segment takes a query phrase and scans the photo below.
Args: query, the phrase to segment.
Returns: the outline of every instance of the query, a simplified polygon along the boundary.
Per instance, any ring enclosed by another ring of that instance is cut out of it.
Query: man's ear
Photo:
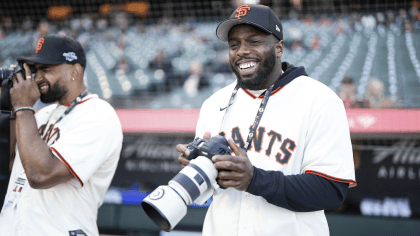
[[[78,63],[77,63],[73,65],[71,69],[71,77],[76,79],[80,77],[84,78],[83,77],[83,70],[82,66]]]
[[[275,47],[276,51],[276,57],[279,58],[282,56],[283,52],[283,48],[284,44],[283,40],[280,40],[280,41],[276,43]]]

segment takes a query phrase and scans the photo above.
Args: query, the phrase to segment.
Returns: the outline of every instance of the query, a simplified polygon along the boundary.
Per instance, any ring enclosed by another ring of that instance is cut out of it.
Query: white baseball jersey
[[[39,110],[35,116],[40,133],[43,129],[44,137],[53,154],[63,162],[75,177],[71,179],[48,189],[34,189],[30,187],[26,179],[18,151],[17,152],[13,167],[6,197],[0,217],[0,234],[6,236],[48,235],[55,236],[84,235],[79,233],[83,232],[90,236],[99,235],[96,223],[98,209],[101,205],[114,174],[117,166],[122,145],[122,128],[115,111],[111,106],[96,95],[92,94],[85,97],[73,110],[54,126],[55,122],[67,108],[67,106],[54,104]],[[8,200],[17,192],[21,193],[14,198],[16,205],[7,207]]]
[[[251,148],[247,154],[253,166],[266,170],[281,171],[286,175],[302,174],[309,173],[340,182],[349,183],[351,187],[355,185],[355,176],[349,128],[343,103],[335,93],[322,83],[306,76],[299,76],[283,87],[273,90],[251,144]],[[329,230],[324,211],[304,212],[295,212],[270,204],[262,197],[231,188],[215,196],[206,216],[203,228],[203,236],[219,235],[234,236],[292,235],[311,236],[329,235]],[[237,144],[245,143],[251,126],[254,120],[262,100],[259,96],[263,91],[250,91],[239,89],[230,107],[223,109],[227,106],[236,82],[217,92],[204,102],[201,109],[196,131],[196,136],[202,138],[204,132],[211,131],[213,136],[223,132],[227,138],[232,137]]]

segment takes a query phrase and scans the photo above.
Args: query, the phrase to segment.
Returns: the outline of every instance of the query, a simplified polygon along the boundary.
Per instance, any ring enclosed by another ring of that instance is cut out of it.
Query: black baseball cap
[[[57,35],[51,34],[39,39],[36,50],[36,54],[32,56],[26,57],[20,57],[16,59],[20,63],[27,63],[28,65],[32,65],[35,63],[50,65],[56,65],[66,63],[75,65],[73,64],[79,63],[84,69],[86,66],[86,57],[85,52],[83,48],[79,42],[72,38],[64,35]]]
[[[217,37],[223,41],[228,41],[228,36],[229,32],[235,25],[244,24],[250,24],[260,28],[265,31],[276,36],[279,40],[283,40],[283,30],[282,25],[279,19],[269,7],[262,5],[254,5],[250,4],[248,5],[242,5],[237,8],[232,14],[230,18],[220,23],[216,29],[216,33]]]

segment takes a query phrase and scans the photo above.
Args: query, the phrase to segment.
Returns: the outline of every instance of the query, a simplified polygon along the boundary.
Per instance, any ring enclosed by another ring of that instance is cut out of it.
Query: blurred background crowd
[[[215,29],[220,21],[229,17],[233,9],[242,4],[258,3],[270,6],[282,20],[285,45],[283,60],[298,66],[304,66],[310,76],[324,83],[335,91],[343,100],[347,108],[369,108],[420,107],[420,63],[420,3],[416,1],[363,1],[327,0],[247,1],[243,0],[207,1],[108,1],[93,0],[89,1],[40,1],[34,2],[2,1],[0,9],[0,65],[4,68],[16,63],[17,56],[33,54],[39,38],[51,33],[66,34],[78,40],[86,50],[88,62],[84,79],[91,92],[96,93],[117,108],[199,108],[204,100],[215,91],[236,79],[229,69],[227,44],[217,39]]]

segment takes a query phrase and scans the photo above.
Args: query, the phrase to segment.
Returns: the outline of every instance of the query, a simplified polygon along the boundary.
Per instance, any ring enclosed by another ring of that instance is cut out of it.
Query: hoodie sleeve
[[[265,198],[270,203],[277,206],[285,208],[292,211],[301,212],[306,212],[337,208],[344,202],[348,189],[348,184],[334,181],[316,175],[310,174],[285,175],[280,171],[267,171],[254,167],[254,176],[250,185],[247,190],[251,194]]]

